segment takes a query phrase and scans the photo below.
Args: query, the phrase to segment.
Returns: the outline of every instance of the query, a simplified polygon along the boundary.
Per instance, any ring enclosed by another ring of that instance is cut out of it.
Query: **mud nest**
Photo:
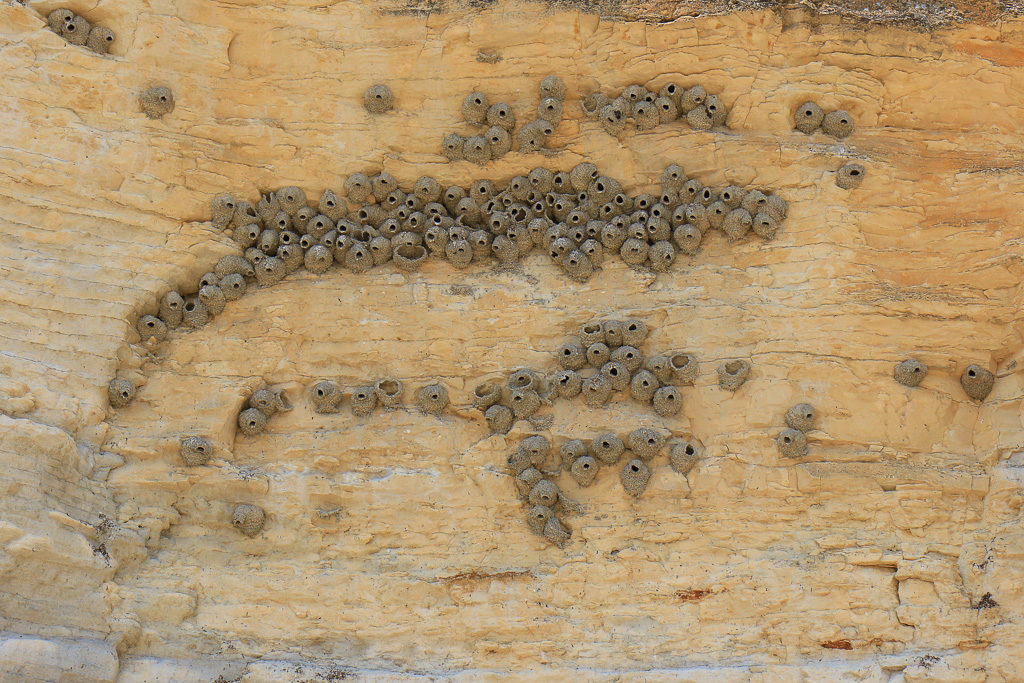
[[[174,110],[175,102],[172,91],[166,87],[161,86],[148,89],[141,93],[139,97],[140,107],[147,117],[152,119],[161,118]]]
[[[202,465],[209,461],[213,454],[214,450],[212,443],[208,440],[202,437],[196,436],[191,436],[180,439],[180,455],[183,462],[186,466],[192,467]]]
[[[232,525],[245,535],[252,538],[258,535],[264,528],[266,517],[264,510],[258,506],[251,504],[241,504],[235,507],[232,516]]]

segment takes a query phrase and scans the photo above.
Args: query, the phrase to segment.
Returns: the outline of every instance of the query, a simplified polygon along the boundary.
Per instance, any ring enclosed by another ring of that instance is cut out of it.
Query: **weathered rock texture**
[[[1024,679],[1024,437],[1020,370],[1024,196],[1024,23],[1011,19],[926,33],[818,19],[801,11],[753,11],[649,25],[530,5],[441,13],[382,11],[368,4],[102,3],[68,7],[118,34],[109,57],[77,48],[46,28],[45,16],[60,3],[0,3],[0,632],[0,677],[5,680],[244,681],[333,680],[349,673],[378,681],[433,674],[466,680],[919,681],[1019,681]],[[390,171],[407,189],[424,173],[464,186],[480,176],[505,181],[540,164],[566,171],[586,159],[636,192],[655,192],[660,170],[673,161],[708,185],[772,187],[789,202],[789,216],[774,242],[730,241],[712,231],[699,252],[656,277],[611,260],[587,284],[569,283],[541,253],[527,258],[520,273],[427,261],[420,271],[294,273],[272,288],[248,294],[199,331],[175,331],[152,354],[140,345],[135,325],[168,289],[191,286],[235,245],[207,223],[210,199],[225,192],[255,203],[259,191],[296,184],[313,199],[357,171]],[[635,501],[622,493],[614,465],[585,490],[560,480],[579,510],[568,518],[573,538],[563,551],[531,533],[504,460],[526,431],[490,437],[481,413],[471,409],[473,387],[523,365],[553,373],[553,350],[588,319],[619,315],[641,317],[651,328],[644,351],[696,353],[703,367],[678,416],[660,420],[627,399],[593,410],[578,400],[555,405],[552,442],[650,426],[704,443],[704,456],[684,478],[656,458],[647,490]],[[536,83],[547,74],[561,75],[568,87],[564,119],[548,142],[552,156],[514,152],[485,167],[443,159],[438,141],[461,123],[461,97],[479,89],[526,121],[537,107]],[[643,82],[655,91],[668,81],[703,84],[729,107],[728,132],[699,132],[667,125],[617,141],[579,113],[581,95]],[[349,388],[395,376],[412,392],[437,380],[448,388],[453,404],[440,418],[402,409],[366,417],[316,413],[307,389],[325,377]],[[284,391],[295,408],[274,416],[264,435],[236,438],[236,417],[252,390],[265,386]],[[857,131],[844,141],[792,131],[794,108],[808,100],[853,114]],[[807,458],[785,460],[774,445],[787,408],[802,401],[819,411]],[[996,372],[995,390],[980,404],[964,395],[958,376],[972,362]],[[752,377],[735,393],[720,390],[713,368],[735,357],[752,360]],[[155,121],[138,110],[138,93],[157,85],[175,92],[175,111]],[[231,527],[232,510],[244,502],[266,510],[265,530],[249,539]],[[397,95],[394,112],[370,117],[361,104],[366,87],[384,80]],[[217,455],[201,468],[181,465],[180,437],[209,437]],[[108,410],[105,386],[117,374],[140,385],[132,406]],[[921,387],[895,383],[893,365],[909,356],[930,367]],[[838,189],[834,171],[853,159],[869,170],[859,189]]]

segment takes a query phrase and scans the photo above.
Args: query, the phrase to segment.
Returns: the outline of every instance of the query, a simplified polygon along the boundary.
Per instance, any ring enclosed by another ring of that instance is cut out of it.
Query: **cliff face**
[[[1024,642],[1020,337],[1024,23],[1010,19],[922,33],[785,12],[750,11],[646,25],[528,4],[429,13],[356,3],[289,5],[107,2],[67,6],[118,36],[106,57],[69,44],[46,27],[51,1],[0,4],[0,291],[0,673],[29,679],[149,681],[403,679],[416,674],[480,679],[764,681],[1017,681]],[[610,257],[588,282],[571,282],[540,248],[509,270],[481,262],[461,271],[436,258],[409,274],[389,264],[362,275],[336,267],[321,276],[300,270],[273,287],[253,290],[203,327],[146,346],[134,326],[172,288],[188,293],[237,243],[209,223],[211,198],[224,194],[255,203],[262,192],[299,185],[312,202],[354,173],[390,172],[407,191],[425,174],[447,187],[489,178],[501,186],[539,166],[564,172],[587,160],[631,194],[658,194],[661,171],[672,162],[716,192],[729,185],[772,190],[789,203],[775,240],[707,233],[700,250],[657,275]],[[474,387],[523,365],[553,375],[558,345],[588,320],[642,318],[650,328],[642,353],[693,352],[701,369],[675,417],[660,417],[625,393],[601,409],[574,400],[543,407],[552,444],[645,426],[704,448],[686,476],[668,467],[667,449],[651,462],[651,484],[635,501],[622,490],[618,466],[604,467],[591,488],[560,475],[572,538],[563,550],[531,533],[505,458],[535,428],[522,420],[506,435],[492,435],[472,403]],[[484,166],[444,160],[440,140],[450,132],[469,134],[459,104],[471,90],[511,104],[520,123],[534,119],[538,81],[550,73],[566,81],[565,115],[541,155],[515,151]],[[729,109],[727,126],[699,132],[678,121],[614,138],[581,112],[581,97],[641,83],[656,91],[669,81],[714,92]],[[330,378],[349,390],[384,377],[401,379],[408,408],[365,416],[315,413],[309,387]],[[857,132],[843,140],[793,131],[793,112],[807,100],[852,114]],[[254,389],[281,390],[292,406],[256,437],[237,435],[236,416]],[[785,458],[775,444],[787,408],[805,401],[819,413],[805,457]],[[416,390],[437,380],[448,386],[452,404],[439,418],[412,409]],[[972,363],[996,373],[995,389],[981,403],[965,395],[959,376]],[[190,434],[208,437],[217,451],[204,467],[183,467],[178,440]],[[267,525],[252,539],[231,528],[232,510],[241,502],[263,507]],[[140,113],[138,93],[158,85],[172,90],[177,106],[161,119]],[[752,362],[751,378],[735,393],[718,387],[717,366],[735,358]],[[397,98],[394,112],[372,116],[361,105],[365,88],[387,82]],[[110,409],[105,388],[115,375],[138,383],[138,396],[128,408]],[[892,367],[910,357],[930,367],[919,388],[895,383]],[[849,161],[865,166],[865,180],[853,191],[837,187],[834,172]]]

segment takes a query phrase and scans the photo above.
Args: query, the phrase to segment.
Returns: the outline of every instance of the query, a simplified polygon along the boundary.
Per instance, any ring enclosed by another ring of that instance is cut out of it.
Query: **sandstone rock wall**
[[[74,680],[330,680],[347,672],[379,680],[435,675],[479,679],[706,680],[1016,681],[1024,640],[1021,379],[1022,24],[1012,19],[927,33],[822,20],[800,11],[735,13],[650,25],[531,5],[503,5],[475,12],[409,13],[362,4],[55,3],[0,4],[0,226],[0,468],[0,671],[9,677]],[[210,198],[226,192],[254,202],[260,191],[295,184],[313,198],[354,172],[387,170],[408,186],[425,173],[449,184],[508,179],[539,165],[566,171],[587,159],[635,192],[654,190],[662,168],[673,161],[713,188],[733,183],[774,189],[789,201],[790,214],[776,240],[731,242],[714,232],[700,252],[657,277],[611,261],[587,284],[571,283],[539,252],[512,273],[432,262],[418,272],[298,274],[232,304],[210,324],[150,350],[141,345],[133,324],[170,288],[188,288],[235,244],[207,224]],[[628,401],[593,411],[574,401],[553,408],[552,441],[647,425],[702,441],[706,455],[686,478],[656,460],[650,488],[634,503],[607,470],[594,488],[565,490],[579,505],[571,544],[562,551],[530,534],[503,460],[526,430],[490,437],[468,394],[477,382],[525,365],[549,372],[557,343],[589,319],[617,315],[642,316],[653,329],[643,351],[690,350],[703,368],[678,418],[662,419]],[[551,72],[568,83],[566,118],[550,141],[551,155],[512,154],[485,167],[446,163],[439,153],[442,135],[462,129],[461,96],[477,88],[512,104],[521,121],[536,107],[536,81]],[[582,94],[671,81],[703,84],[729,106],[728,131],[694,132],[675,124],[614,139],[579,113]],[[414,388],[441,379],[454,405],[441,419],[409,410],[358,418],[313,413],[307,387],[323,377],[353,386],[389,374]],[[45,27],[45,15],[63,5],[118,32],[111,56],[70,46]],[[257,438],[235,435],[235,415],[253,387],[283,388],[295,407]],[[852,112],[859,129],[844,142],[792,131],[792,111],[807,99]],[[773,445],[787,407],[805,400],[821,415],[807,458],[786,460]],[[207,468],[182,468],[176,443],[186,433],[211,436],[218,454]],[[269,513],[265,532],[249,540],[230,527],[230,510],[237,502],[256,502]],[[981,405],[965,396],[957,378],[970,362],[997,373],[995,390]],[[718,388],[713,368],[733,357],[752,360],[753,378],[733,395]],[[156,84],[173,89],[174,113],[154,121],[138,112],[137,93]],[[383,80],[397,93],[395,112],[372,118],[360,107],[363,89]],[[144,384],[131,408],[110,411],[105,386],[116,373]],[[910,355],[932,368],[921,388],[894,383],[892,365]],[[833,172],[849,159],[865,164],[869,176],[854,192],[836,188]]]

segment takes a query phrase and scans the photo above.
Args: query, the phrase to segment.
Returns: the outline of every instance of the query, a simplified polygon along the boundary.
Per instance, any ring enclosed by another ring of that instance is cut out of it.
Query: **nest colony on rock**
[[[517,420],[531,420],[536,427],[546,423],[534,417],[542,405],[549,405],[560,399],[568,401],[580,395],[588,407],[600,407],[609,403],[619,393],[628,391],[633,399],[651,407],[657,415],[667,418],[677,415],[682,407],[683,396],[678,386],[692,385],[698,374],[697,358],[690,353],[676,352],[646,357],[639,348],[648,335],[648,325],[641,320],[633,318],[623,321],[611,319],[584,324],[576,337],[568,338],[555,353],[555,359],[561,369],[549,376],[528,368],[519,368],[510,374],[504,388],[493,382],[480,383],[473,391],[473,406],[483,412],[491,432],[506,434]]]
[[[695,255],[708,232],[717,229],[733,242],[752,232],[771,241],[788,213],[787,202],[767,189],[739,187],[709,188],[674,163],[661,173],[659,194],[626,193],[618,181],[600,174],[598,166],[585,161],[567,172],[538,167],[499,186],[487,179],[447,187],[426,175],[404,189],[388,172],[349,175],[340,194],[327,188],[313,205],[299,186],[263,193],[255,204],[222,194],[211,201],[211,221],[217,230],[229,230],[240,252],[225,256],[189,290],[166,292],[157,312],[140,317],[136,328],[147,347],[161,343],[174,328],[198,329],[251,289],[273,285],[300,268],[318,276],[337,266],[359,273],[390,266],[412,272],[432,256],[460,269],[492,261],[510,268],[532,251],[541,248],[572,281],[585,282],[616,253],[629,266],[663,274],[680,254]],[[556,351],[560,369],[549,377],[524,367],[513,371],[504,385],[486,382],[476,387],[471,398],[493,433],[508,433],[516,420],[529,420],[535,430],[550,428],[553,417],[536,415],[543,405],[578,396],[590,407],[605,406],[617,392],[626,392],[667,420],[682,410],[681,386],[692,385],[699,374],[697,359],[691,353],[675,352],[647,357],[639,350],[648,333],[647,324],[635,319],[590,321]],[[554,480],[564,472],[581,488],[594,484],[601,468],[625,462],[618,472],[624,491],[636,498],[648,487],[651,461],[668,445],[670,468],[686,475],[704,453],[697,440],[669,440],[658,430],[640,426],[626,435],[604,431],[589,440],[567,439],[554,451],[548,438],[538,434],[524,438],[507,460],[532,530],[562,548],[572,536],[564,517],[575,509]],[[445,137],[443,153],[451,161],[463,159],[482,164],[510,152],[514,137],[521,151],[540,151],[562,118],[566,88],[560,79],[551,75],[540,82],[537,119],[516,129],[515,115],[506,103],[491,104],[483,92],[470,93],[462,102],[464,120],[483,129],[481,135]],[[694,129],[705,130],[724,125],[728,114],[722,101],[699,85],[684,89],[671,82],[656,93],[634,84],[613,99],[598,92],[584,98],[583,112],[598,119],[609,133],[620,134],[631,118],[639,132],[682,118]],[[66,10],[54,10],[47,18],[52,29],[73,43],[106,53],[114,33]],[[291,409],[282,393],[262,388],[253,392],[238,413],[238,429],[245,436],[259,435],[276,412]],[[389,411],[402,405],[404,384],[393,377],[352,388],[349,403],[354,416],[369,416],[379,405]],[[806,102],[794,112],[794,128],[811,135],[819,130],[840,140],[855,131],[853,119],[845,110],[826,113],[814,102]],[[775,439],[781,455],[800,458],[808,453],[806,435],[817,415],[809,404],[797,404],[784,415],[787,426]],[[316,413],[338,413],[346,392],[333,380],[324,379],[310,387]],[[212,442],[201,436],[186,436],[179,441],[182,461],[188,467],[205,465],[215,452]],[[969,397],[982,401],[994,386],[993,374],[972,364],[961,375],[961,384]],[[416,402],[421,411],[438,416],[450,404],[446,386],[436,383],[417,389]],[[157,86],[140,94],[141,110],[153,119],[174,110],[173,92]],[[751,362],[731,359],[717,367],[718,385],[734,392],[750,377]],[[244,535],[257,536],[267,516],[257,505],[237,504],[231,521]],[[371,115],[393,110],[395,95],[383,84],[366,89],[362,103]],[[929,368],[910,358],[894,366],[894,380],[910,388],[919,385]],[[107,387],[111,407],[126,408],[137,396],[132,380],[115,377]],[[836,172],[836,185],[852,191],[864,179],[865,167],[850,162]]]
[[[507,433],[517,420],[530,420],[537,429],[549,427],[551,422],[536,418],[540,406],[579,396],[591,408],[606,406],[620,392],[628,392],[633,399],[650,406],[660,418],[671,419],[681,411],[683,400],[680,386],[693,385],[699,374],[698,360],[692,353],[674,352],[646,357],[640,349],[650,332],[644,320],[631,318],[624,320],[609,319],[589,321],[580,327],[577,335],[567,338],[554,355],[561,369],[548,376],[529,368],[518,368],[509,375],[504,387],[494,382],[482,382],[473,391],[473,406],[483,412],[491,432]],[[592,486],[602,468],[626,461],[619,470],[620,485],[633,498],[644,492],[651,477],[651,461],[662,452],[667,440],[659,430],[641,426],[626,435],[603,431],[588,441],[570,438],[553,451],[549,439],[537,434],[524,438],[506,460],[518,491],[527,508],[526,520],[532,531],[563,548],[573,533],[564,518],[576,508],[566,500],[555,479],[564,472],[582,488]],[[670,444],[669,465],[684,476],[693,468],[703,451],[698,441],[686,440]],[[748,361],[729,361],[719,369],[719,384],[724,390],[735,391],[748,378],[751,367]]]
[[[564,83],[557,76],[548,76],[541,81],[538,87],[539,100],[536,119],[522,125],[516,133],[516,118],[510,105],[503,102],[491,104],[487,95],[482,92],[472,92],[463,99],[461,109],[463,117],[468,124],[481,129],[477,135],[464,136],[458,133],[450,133],[442,140],[442,154],[450,161],[464,160],[483,165],[493,159],[499,159],[512,150],[514,134],[520,152],[541,152],[550,136],[563,118],[563,106],[566,90]]]
[[[225,258],[199,287],[218,286],[219,279],[231,274],[235,299],[251,284],[272,285],[300,267],[319,275],[336,266],[360,273],[392,263],[401,270],[415,270],[429,257],[445,259],[457,268],[492,259],[503,265],[511,265],[539,247],[573,280],[586,281],[606,259],[618,254],[626,264],[664,273],[675,261],[678,253],[696,254],[707,231],[717,228],[734,241],[753,231],[764,239],[773,238],[789,207],[780,196],[731,185],[717,192],[672,163],[662,174],[660,193],[627,195],[618,181],[602,175],[593,163],[581,163],[567,173],[536,167],[528,175],[513,177],[503,188],[488,180],[477,180],[468,187],[443,185],[426,175],[404,190],[390,173],[353,174],[344,182],[343,198],[328,188],[313,207],[302,189],[292,186],[262,195],[255,204],[226,195],[215,198],[211,204],[212,222],[218,229],[230,229],[243,254]],[[192,316],[185,324],[203,324],[202,316]],[[205,298],[196,296],[191,311]]]
[[[617,136],[626,130],[627,122],[632,121],[637,132],[649,131],[662,124],[667,124],[682,119],[693,129],[705,131],[725,125],[728,114],[727,108],[717,95],[707,93],[704,87],[698,84],[686,89],[674,83],[668,83],[657,92],[652,91],[641,85],[629,85],[614,99],[598,91],[587,96],[582,101],[584,113],[591,118],[596,118],[609,134]]]
[[[732,185],[717,191],[687,176],[679,165],[670,165],[662,175],[659,195],[642,194],[627,195],[618,181],[602,175],[593,163],[581,163],[567,173],[539,167],[501,187],[489,180],[477,180],[468,187],[442,185],[433,177],[423,176],[411,187],[402,188],[391,174],[352,174],[343,185],[347,202],[330,189],[323,192],[315,209],[298,186],[264,194],[255,205],[226,195],[212,200],[213,223],[231,231],[258,285],[272,285],[300,267],[318,275],[337,265],[359,273],[390,263],[403,270],[415,270],[429,257],[445,259],[458,269],[491,259],[510,267],[536,248],[543,249],[571,280],[586,281],[605,260],[617,254],[626,264],[660,273],[670,269],[679,254],[695,255],[709,230],[717,229],[735,241],[752,231],[767,241],[773,238],[788,211],[787,203],[778,195]]]
[[[600,470],[625,461],[619,469],[619,480],[624,491],[634,498],[640,496],[647,487],[652,475],[650,467],[663,450],[667,442],[666,436],[654,428],[640,427],[623,436],[613,432],[600,433],[588,440],[576,439],[566,440],[555,450],[549,440],[540,434],[524,438],[507,458],[507,463],[526,512],[526,521],[532,531],[562,548],[569,542],[572,533],[564,519],[577,508],[566,497],[555,480],[564,472],[582,489],[595,484]],[[669,446],[669,464],[676,472],[685,475],[692,469],[703,453],[702,445],[692,440],[679,440]]]

